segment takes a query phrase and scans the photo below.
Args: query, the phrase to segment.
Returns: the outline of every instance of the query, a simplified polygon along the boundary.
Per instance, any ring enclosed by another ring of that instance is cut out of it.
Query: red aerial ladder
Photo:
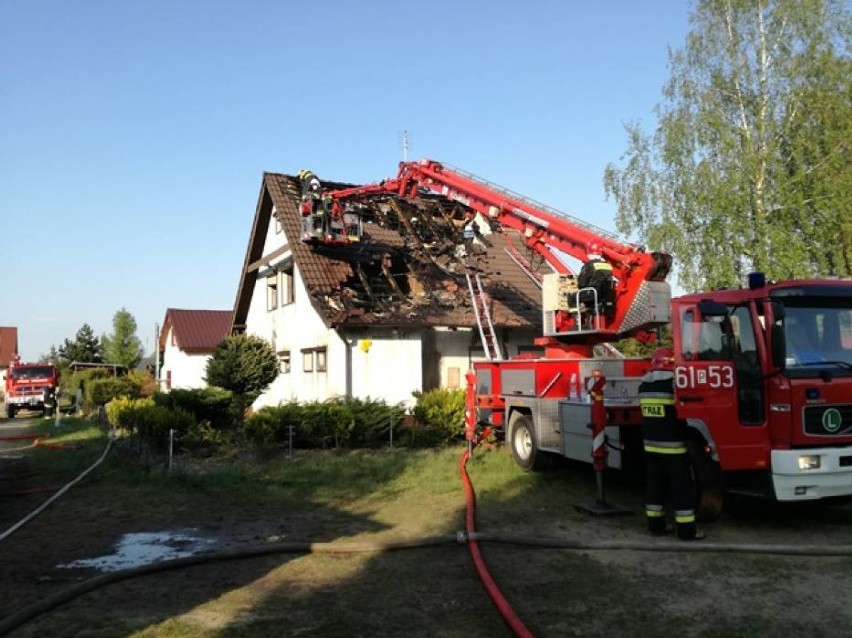
[[[555,455],[595,463],[595,469],[640,467],[642,454],[637,389],[650,361],[620,357],[594,359],[592,346],[628,336],[643,338],[671,322],[675,357],[676,409],[690,428],[689,448],[700,493],[698,510],[708,517],[719,513],[724,489],[789,501],[852,497],[852,282],[840,280],[798,280],[769,282],[756,273],[746,289],[701,292],[673,299],[665,279],[672,265],[670,256],[620,242],[613,235],[460,170],[429,160],[401,163],[396,177],[372,184],[323,193],[330,217],[340,225],[348,214],[351,228],[361,201],[375,196],[416,197],[423,192],[438,193],[471,209],[494,225],[519,231],[527,248],[547,261],[555,271],[542,277],[543,337],[535,341],[544,349],[542,357],[504,357],[490,321],[480,279],[467,278],[488,361],[477,362],[471,375],[468,437],[477,424],[488,424],[503,433],[517,463],[525,469],[543,469]],[[586,263],[595,252],[612,275],[611,284],[588,286],[562,260],[560,252]],[[310,241],[346,242],[342,234]],[[525,258],[517,252],[514,257],[523,267]]]
[[[646,252],[640,247],[620,242],[609,232],[585,223],[456,168],[451,168],[430,159],[418,162],[401,162],[397,177],[372,184],[327,192],[333,218],[343,219],[357,200],[374,195],[395,195],[402,198],[415,198],[422,190],[440,194],[477,212],[496,225],[518,231],[529,251],[547,261],[554,272],[543,277],[544,328],[542,345],[547,346],[549,357],[591,356],[591,345],[629,336],[644,336],[651,330],[669,322],[670,287],[665,281],[671,266],[671,256],[657,252]],[[582,287],[559,253],[587,262],[592,253],[598,255],[613,275],[600,287]],[[515,258],[526,259],[516,252]]]

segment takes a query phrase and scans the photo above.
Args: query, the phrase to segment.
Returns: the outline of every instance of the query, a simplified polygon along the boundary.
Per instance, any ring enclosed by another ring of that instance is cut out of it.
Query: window
[[[314,368],[313,369],[313,364],[314,354],[313,350],[306,350],[302,351],[303,359],[303,372],[312,372]]]
[[[278,296],[277,275],[274,274],[267,277],[267,310],[270,311],[275,310],[278,306]]]
[[[325,372],[327,368],[326,361],[326,348],[320,348],[315,351],[316,353],[316,368],[317,372]]]
[[[289,374],[291,371],[291,359],[289,351],[282,351],[278,352],[279,366],[280,372],[283,374]]]
[[[451,389],[456,389],[460,387],[460,368],[456,367],[449,367],[448,370],[447,387]]]
[[[166,375],[166,389],[171,389],[172,385],[172,374],[171,370],[167,370]]]
[[[279,279],[280,301],[281,306],[292,304],[294,301],[293,268],[291,265],[290,267],[279,273]]]
[[[280,234],[282,231],[282,226],[277,214],[277,209],[273,206],[271,213],[271,216],[274,221],[275,234]]]

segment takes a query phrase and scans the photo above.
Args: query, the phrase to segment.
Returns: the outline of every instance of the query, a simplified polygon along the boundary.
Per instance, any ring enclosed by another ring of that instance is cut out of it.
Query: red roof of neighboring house
[[[232,310],[200,310],[167,308],[159,345],[162,351],[165,347],[165,340],[171,328],[176,345],[185,352],[212,352],[221,341],[229,335],[232,315]]]
[[[17,327],[0,327],[0,367],[4,368],[9,366],[14,357],[18,352],[18,331]]]

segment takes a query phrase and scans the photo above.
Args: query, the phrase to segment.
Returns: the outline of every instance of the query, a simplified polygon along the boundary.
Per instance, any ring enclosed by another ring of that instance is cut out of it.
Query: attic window
[[[291,265],[278,274],[279,278],[280,302],[281,306],[292,304],[294,300],[293,271],[293,266]]]
[[[281,222],[277,215],[277,209],[273,206],[271,213],[272,218],[274,221],[275,234],[280,234],[282,231],[282,227]]]
[[[267,277],[267,310],[270,311],[277,309],[278,305],[278,296],[277,273]]]

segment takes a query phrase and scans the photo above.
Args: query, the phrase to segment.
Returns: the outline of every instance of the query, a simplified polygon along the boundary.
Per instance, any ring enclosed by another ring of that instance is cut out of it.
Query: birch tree
[[[650,135],[634,122],[627,125],[628,145],[619,165],[610,164],[604,174],[604,188],[617,204],[616,226],[654,250],[668,250],[676,259],[678,280],[685,289],[737,286],[751,270],[763,271],[772,279],[814,276],[848,276],[852,270],[852,64],[850,53],[852,26],[847,4],[834,0],[697,0],[690,17],[691,30],[682,49],[669,53],[670,76],[656,110],[658,126]]]

